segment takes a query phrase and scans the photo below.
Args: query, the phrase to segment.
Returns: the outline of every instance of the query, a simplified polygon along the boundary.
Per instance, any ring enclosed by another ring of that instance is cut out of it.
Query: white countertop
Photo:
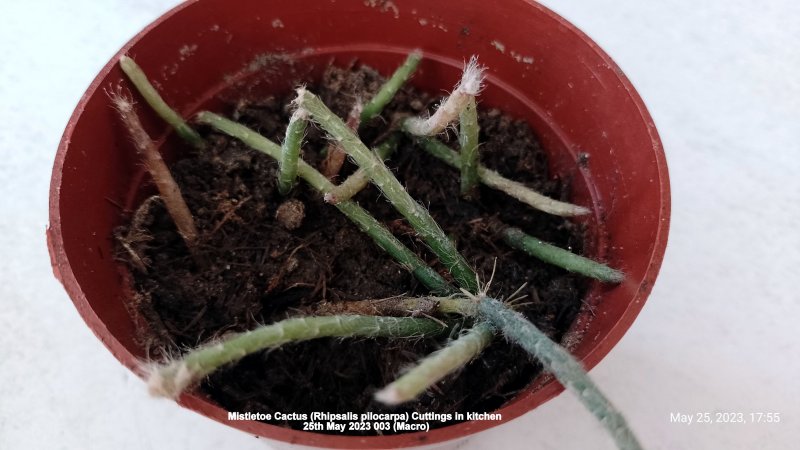
[[[670,242],[662,271],[651,297],[631,331],[591,374],[625,414],[647,449],[695,449],[797,448],[800,437],[800,348],[797,322],[800,317],[800,299],[794,288],[800,261],[800,3],[789,0],[754,2],[724,0],[643,2],[634,0],[567,0],[545,2],[594,38],[616,60],[637,87],[655,119],[666,147],[672,184],[673,206]],[[137,31],[178,2],[171,0],[48,1],[2,2],[0,36],[0,190],[3,208],[0,231],[0,448],[132,449],[165,448],[217,449],[221,448],[264,449],[264,442],[147,395],[142,382],[117,363],[85,326],[58,282],[52,277],[45,242],[49,178],[55,150],[70,113],[98,69]],[[462,448],[545,449],[614,448],[598,423],[567,393],[519,419],[474,438]],[[780,412],[780,424],[670,424],[670,413],[725,412]]]

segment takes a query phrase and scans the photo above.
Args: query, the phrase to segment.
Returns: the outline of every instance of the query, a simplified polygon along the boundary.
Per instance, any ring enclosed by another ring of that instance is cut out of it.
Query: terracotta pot
[[[134,341],[134,326],[125,306],[130,297],[113,255],[112,229],[121,223],[120,206],[131,206],[141,194],[145,179],[104,91],[125,82],[116,62],[121,54],[131,54],[149,74],[168,101],[187,117],[202,107],[212,108],[245,78],[264,74],[275,60],[258,55],[289,52],[312,76],[333,58],[345,62],[355,58],[389,74],[412,48],[423,48],[426,57],[412,83],[435,93],[451,88],[464,59],[475,53],[489,69],[488,85],[481,97],[482,105],[500,108],[531,123],[550,157],[553,172],[573,178],[575,203],[592,205],[595,213],[588,220],[588,252],[626,271],[627,282],[618,286],[592,285],[586,303],[597,307],[593,318],[584,310],[572,330],[584,337],[571,350],[589,368],[595,366],[623,336],[641,309],[655,281],[666,246],[670,208],[669,185],[665,157],[653,121],[629,80],[599,47],[575,27],[542,6],[524,0],[502,0],[488,5],[480,0],[410,0],[402,2],[298,2],[294,0],[204,0],[187,2],[164,15],[131,40],[100,72],[78,104],[66,128],[55,159],[50,195],[50,225],[47,235],[55,276],[61,281],[87,324],[121,363],[135,371],[143,351]],[[390,448],[432,444],[460,438],[499,424],[495,422],[466,422],[428,432],[376,437],[333,436],[292,430],[256,422],[228,422],[226,411],[200,394],[186,394],[179,401],[185,407],[249,433],[281,441],[334,448]],[[563,388],[549,377],[541,375],[530,387],[499,410],[505,422],[526,413],[561,392]],[[164,124],[143,107],[139,109],[152,136],[162,136],[162,151],[170,158],[180,146]],[[289,76],[272,71],[273,75],[245,83],[251,89],[267,92],[288,87]],[[587,164],[577,164],[580,152],[589,155]]]

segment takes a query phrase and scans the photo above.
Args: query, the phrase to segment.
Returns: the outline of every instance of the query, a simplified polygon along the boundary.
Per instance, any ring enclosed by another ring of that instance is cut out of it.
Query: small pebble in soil
[[[277,209],[275,217],[279,224],[288,230],[294,230],[300,228],[305,217],[305,207],[304,203],[296,199],[289,199],[281,204]]]

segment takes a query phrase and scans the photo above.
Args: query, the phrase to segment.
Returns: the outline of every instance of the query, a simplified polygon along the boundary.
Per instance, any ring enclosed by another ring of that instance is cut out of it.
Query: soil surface
[[[196,258],[191,257],[159,199],[151,197],[132,216],[128,225],[117,231],[121,257],[130,265],[136,298],[132,311],[142,325],[139,337],[154,359],[225,335],[291,317],[321,301],[334,302],[428,293],[419,283],[316,192],[301,181],[286,199],[276,189],[277,162],[237,141],[205,129],[210,148],[204,151],[189,150],[171,167],[201,232]],[[260,352],[214,373],[199,388],[230,412],[353,412],[376,411],[489,412],[503,405],[536,376],[541,367],[522,351],[499,338],[477,359],[412,403],[390,409],[373,401],[373,392],[388,383],[420,357],[441,347],[448,337],[417,340],[359,339],[320,339]],[[388,164],[414,197],[429,208],[433,216],[486,281],[497,258],[492,294],[505,297],[526,283],[523,314],[554,338],[560,340],[579,312],[587,281],[509,248],[488,228],[489,219],[498,218],[549,242],[581,253],[584,231],[564,219],[541,213],[503,194],[481,186],[476,199],[467,202],[459,197],[459,173],[403,139]],[[482,163],[555,198],[565,199],[568,180],[552,179],[547,170],[547,159],[530,127],[497,111],[480,108]],[[310,86],[340,117],[346,117],[356,99],[370,98],[384,79],[369,67],[351,69],[329,68],[321,82]],[[284,106],[292,100],[289,93],[266,101],[233,101],[225,113],[280,143],[291,112]],[[372,185],[354,198],[412,249],[447,277],[446,272],[404,220]],[[407,87],[401,90],[381,117],[363,125],[361,135],[367,145],[375,145],[385,135],[386,123],[404,113],[418,114],[433,107],[438,99]],[[320,130],[310,126],[302,158],[319,168],[328,142]],[[354,170],[352,163],[345,162],[342,178]],[[299,429],[302,422],[275,423]]]

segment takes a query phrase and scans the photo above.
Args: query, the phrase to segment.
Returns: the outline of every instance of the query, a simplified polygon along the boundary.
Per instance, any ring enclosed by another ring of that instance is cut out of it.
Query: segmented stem
[[[453,292],[454,288],[436,272],[403,244],[365,210],[352,201],[344,201],[335,205],[342,213],[358,226],[360,230],[370,236],[378,246],[388,253],[430,290],[438,294],[448,294]],[[254,131],[242,125],[210,112],[203,112],[197,115],[197,122],[211,126],[221,132],[240,140],[247,145],[275,159],[280,159],[281,147]],[[304,179],[314,188],[324,194],[330,192],[334,186],[327,178],[300,158],[298,162],[298,176]]]
[[[547,243],[527,234],[515,227],[509,227],[499,231],[506,243],[511,246],[543,261],[560,267],[568,271],[578,273],[604,282],[617,283],[624,281],[625,274],[619,271],[585,257],[581,256]]]
[[[361,122],[365,123],[381,113],[385,106],[390,102],[401,87],[411,76],[416,69],[423,56],[421,50],[415,50],[407,56],[405,61],[382,86],[376,94],[364,107],[361,113]]]
[[[429,355],[420,361],[417,365],[393,382],[375,394],[375,399],[385,404],[395,405],[413,400],[426,390],[450,374],[463,367],[480,354],[492,341],[494,334],[494,328],[487,323],[477,323],[474,327],[458,338],[450,342],[443,348]]]
[[[447,327],[436,321],[428,319],[366,316],[325,316],[288,319],[200,346],[184,355],[181,359],[150,367],[147,380],[149,391],[152,395],[175,398],[183,391],[222,366],[239,360],[248,355],[261,350],[278,347],[289,342],[299,342],[322,337],[378,337],[417,338],[436,335],[444,331]]]
[[[464,316],[474,316],[477,312],[475,302],[463,296],[438,297],[434,296],[416,297],[404,297],[400,296],[380,299],[328,302],[318,303],[311,311],[313,315],[337,315],[345,314],[391,316],[402,315],[417,315],[456,314]]]
[[[477,59],[474,55],[465,65],[461,80],[449,97],[443,100],[433,115],[426,119],[419,117],[413,117],[405,120],[403,126],[405,130],[414,135],[421,136],[431,136],[440,133],[451,123],[458,119],[460,114],[481,90],[483,82],[483,74],[484,68],[478,65]]]
[[[587,214],[590,210],[584,207],[551,199],[527,187],[520,183],[506,178],[496,172],[478,164],[477,171],[481,182],[487,186],[501,191],[538,210],[558,216],[575,216]],[[417,142],[430,154],[457,169],[461,170],[461,159],[459,154],[440,141],[430,138],[416,138]]]
[[[364,169],[360,168],[352,174],[344,181],[332,189],[329,193],[325,194],[324,200],[329,203],[334,204],[348,200],[366,187],[370,179]],[[375,148],[374,150],[378,158],[384,161],[396,150],[398,140],[398,136],[394,133],[389,139]]]
[[[459,136],[461,169],[461,194],[468,198],[475,190],[479,182],[478,168],[479,162],[479,129],[477,111],[475,99],[474,97],[469,100],[467,105],[460,115],[459,128]]]
[[[478,306],[479,316],[498,328],[509,340],[519,345],[543,364],[545,370],[553,374],[564,387],[572,392],[609,432],[621,450],[640,450],[641,446],[623,417],[596,386],[580,363],[565,349],[549,338],[521,314],[511,309],[506,305],[494,299],[482,297]]]
[[[369,150],[344,122],[329,110],[318,97],[304,89],[300,88],[295,102],[297,106],[308,111],[313,119],[335,139],[341,143],[342,147],[369,176],[375,184],[400,213],[405,217],[453,276],[458,284],[472,292],[476,292],[478,288],[475,273],[451,241],[434,220],[426,209],[412,198],[390,170],[374,153]]]
[[[300,149],[305,132],[307,121],[307,113],[301,109],[297,109],[293,114],[287,127],[285,138],[281,148],[281,154],[279,162],[278,187],[279,192],[283,195],[288,194],[295,182],[297,175],[299,155]]]
[[[145,100],[156,113],[165,121],[174,128],[179,137],[196,148],[203,148],[205,143],[200,135],[184,121],[184,119],[165,102],[150,82],[143,71],[132,58],[123,55],[120,59],[120,65],[123,71],[134,85]]]

